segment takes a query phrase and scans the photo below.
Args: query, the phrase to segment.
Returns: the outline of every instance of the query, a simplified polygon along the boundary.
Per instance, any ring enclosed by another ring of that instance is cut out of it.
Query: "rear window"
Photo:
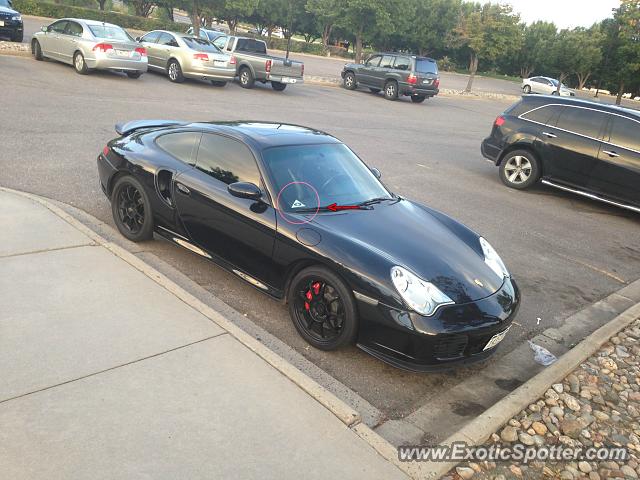
[[[240,38],[237,43],[236,50],[239,51],[251,53],[266,54],[266,46],[264,42],[252,39]]]
[[[116,26],[106,25],[89,25],[89,28],[94,36],[97,38],[104,39],[122,41],[129,41],[134,42],[133,38],[125,31],[121,28]]]
[[[416,71],[420,73],[434,74],[438,74],[438,69],[437,65],[435,61],[430,59],[418,58],[416,61]]]
[[[192,37],[182,37],[182,38],[188,47],[194,50],[216,53],[221,53],[219,49],[208,41],[203,39]]]

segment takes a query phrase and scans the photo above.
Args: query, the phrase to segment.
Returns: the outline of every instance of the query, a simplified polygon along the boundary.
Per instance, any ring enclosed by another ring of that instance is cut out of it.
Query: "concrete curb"
[[[540,397],[554,384],[560,382],[586,359],[592,355],[608,340],[634,321],[640,317],[640,303],[628,309],[595,331],[584,339],[572,349],[563,355],[553,364],[530,379],[448,438],[442,443],[449,445],[455,442],[464,442],[468,445],[479,445],[485,442],[491,435],[534,401]],[[456,466],[459,462],[424,462],[424,467],[430,472],[426,478],[438,479]]]
[[[332,393],[227,319],[139,258],[112,242],[108,241],[75,218],[43,197],[3,187],[0,187],[0,191],[22,196],[42,205],[87,236],[97,244],[105,248],[147,276],[188,305],[215,323],[285,376],[332,413],[358,436],[369,444],[377,453],[413,479],[426,478],[427,472],[421,464],[412,464],[399,462],[396,448],[361,421],[360,414]]]

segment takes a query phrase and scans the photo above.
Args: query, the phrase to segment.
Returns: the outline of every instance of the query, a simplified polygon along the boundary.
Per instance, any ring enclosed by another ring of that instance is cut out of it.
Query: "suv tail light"
[[[433,85],[435,88],[439,88],[440,83],[440,79],[436,79],[433,83]]]
[[[107,157],[109,153],[109,151],[110,151],[108,146],[105,146],[102,151],[103,156]]]
[[[267,73],[269,73],[271,72],[272,60],[267,60],[265,64],[265,69]]]
[[[229,64],[232,65],[236,65],[237,63],[236,57],[235,56],[231,56],[230,61],[229,59]]]
[[[412,74],[410,74],[407,79],[407,81],[408,83],[413,85],[417,84],[417,79],[416,75]]]
[[[139,53],[142,57],[146,57],[147,56],[147,52],[145,48],[143,47],[137,47],[136,49],[135,47],[135,52]]]
[[[208,55],[205,53],[196,53],[192,56],[195,60],[208,61],[209,59]]]
[[[502,126],[505,122],[505,118],[501,115],[495,119],[494,125],[498,127]]]
[[[113,45],[106,43],[99,43],[94,46],[92,50],[95,51],[99,51],[104,53],[108,51],[109,50],[113,50]]]

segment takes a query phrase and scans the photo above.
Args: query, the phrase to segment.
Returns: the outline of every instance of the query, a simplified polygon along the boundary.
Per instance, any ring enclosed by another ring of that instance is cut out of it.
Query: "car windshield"
[[[134,41],[130,35],[126,31],[121,28],[117,26],[109,25],[89,25],[89,28],[94,36],[97,38],[120,41]]]
[[[438,70],[437,65],[435,61],[430,59],[425,59],[417,58],[416,61],[416,72],[422,73],[437,74]]]
[[[222,53],[217,47],[206,40],[198,38],[192,37],[181,37],[190,49],[206,52],[217,53]]]
[[[279,197],[278,208],[290,212],[326,207],[334,203],[341,205],[352,205],[380,198],[393,198],[392,194],[382,185],[369,169],[349,148],[342,144],[317,144],[313,145],[285,146],[268,148],[263,151],[264,162]]]
[[[0,0],[0,7],[2,7],[13,8],[11,2],[8,0]]]
[[[553,85],[553,86],[557,87],[559,82],[555,79],[549,79]],[[561,85],[561,88],[568,88],[563,82]]]

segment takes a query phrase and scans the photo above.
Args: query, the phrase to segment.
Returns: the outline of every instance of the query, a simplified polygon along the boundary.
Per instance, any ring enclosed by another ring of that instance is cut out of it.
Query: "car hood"
[[[424,207],[410,201],[404,200],[393,203],[385,202],[374,206],[372,210],[362,210],[339,213],[318,214],[311,224],[319,229],[322,236],[340,235],[347,242],[357,244],[355,249],[364,248],[387,260],[389,266],[398,265],[405,267],[423,279],[431,282],[458,304],[471,302],[490,296],[500,289],[504,280],[486,265],[478,241],[478,236],[463,226],[445,216],[446,223]],[[450,227],[458,226],[458,233]]]
[[[0,7],[0,13],[8,13],[14,15],[20,14],[19,13],[19,12],[15,10],[11,9],[7,7]]]

